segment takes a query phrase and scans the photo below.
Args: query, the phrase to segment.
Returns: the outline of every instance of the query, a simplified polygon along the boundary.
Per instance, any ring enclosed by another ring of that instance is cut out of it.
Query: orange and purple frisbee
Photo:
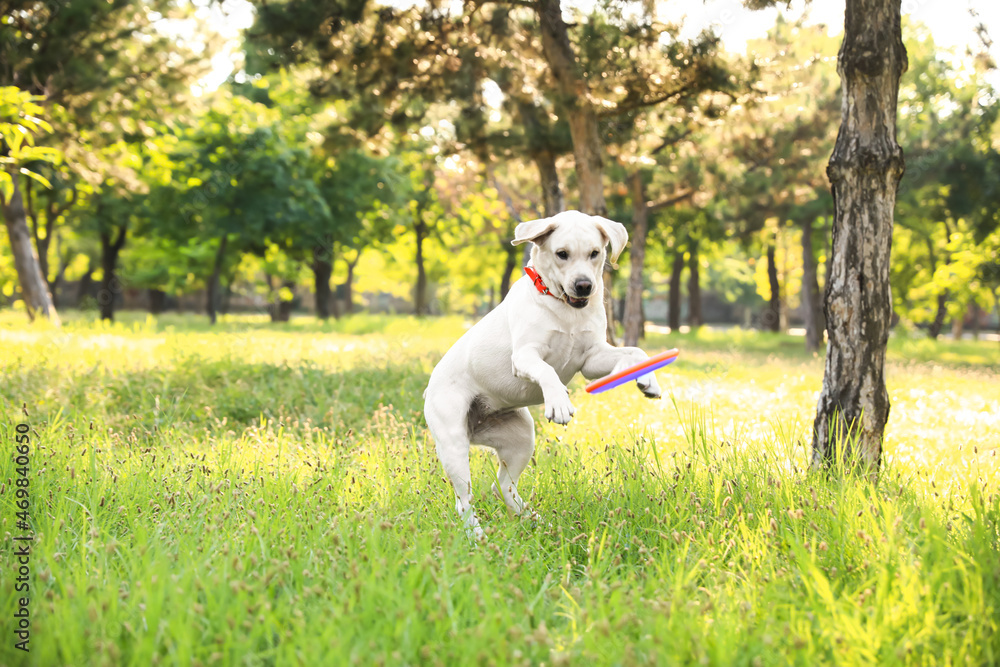
[[[599,379],[587,385],[585,389],[588,393],[597,394],[611,389],[650,373],[675,361],[679,353],[679,349],[671,349],[651,357],[644,361],[618,372]]]

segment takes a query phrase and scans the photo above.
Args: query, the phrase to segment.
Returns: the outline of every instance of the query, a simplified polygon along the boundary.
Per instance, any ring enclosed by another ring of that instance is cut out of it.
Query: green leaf
[[[52,187],[50,181],[41,175],[37,173],[22,167],[19,169],[20,173],[40,183],[47,188],[51,189]]]

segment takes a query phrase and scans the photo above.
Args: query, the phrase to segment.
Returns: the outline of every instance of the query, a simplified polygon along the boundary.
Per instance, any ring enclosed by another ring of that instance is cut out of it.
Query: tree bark
[[[693,328],[697,328],[703,324],[700,289],[699,256],[698,258],[699,243],[697,239],[692,239],[689,244],[689,278],[688,285],[689,319],[689,325]]]
[[[223,265],[228,242],[228,234],[223,234],[220,238],[219,245],[216,252],[213,266],[213,270],[208,282],[206,300],[206,310],[209,318],[212,325],[216,324],[217,320],[218,294],[220,285],[219,280]]]
[[[889,271],[895,197],[904,169],[903,153],[896,140],[896,116],[899,80],[907,65],[907,54],[901,39],[900,0],[847,0],[844,38],[837,63],[842,83],[842,123],[827,170],[835,203],[829,280],[826,286],[825,310],[829,339],[823,384],[814,425],[813,464],[826,465],[843,454],[844,460],[865,465],[873,478],[880,466],[884,431],[890,405],[883,371],[892,310]]]
[[[564,194],[562,190],[555,161],[555,156],[551,150],[541,150],[533,153],[532,158],[538,170],[543,198],[543,209],[546,217],[551,217],[566,210]],[[526,266],[530,259],[531,243],[524,245],[522,260],[522,266]]]
[[[672,334],[678,332],[681,320],[681,278],[684,265],[684,251],[677,247],[674,253],[671,275],[669,286],[669,301],[668,324]]]
[[[40,270],[38,257],[31,242],[31,236],[27,226],[25,210],[19,186],[20,175],[16,171],[10,173],[13,184],[13,191],[9,200],[0,196],[0,205],[3,211],[4,222],[7,229],[22,297],[30,320],[38,316],[45,318],[57,326],[61,324],[45,279]]]
[[[48,287],[54,303],[58,303],[58,296],[63,286],[65,274],[69,258],[68,253],[64,254],[62,250],[62,238],[56,231],[55,236],[55,253],[58,260],[58,267],[55,275],[52,280],[48,282]]]
[[[164,313],[166,301],[166,294],[162,290],[150,288],[148,292],[150,308],[150,313],[154,315]]]
[[[770,293],[770,297],[767,311],[765,312],[764,323],[766,329],[774,332],[778,332],[782,331],[783,307],[780,291],[780,285],[777,271],[775,255],[776,251],[774,243],[772,241],[767,248],[767,270]]]
[[[645,189],[641,174],[638,170],[630,176],[630,185],[633,213],[633,226],[630,250],[630,272],[623,316],[624,324],[624,346],[636,346],[644,331],[644,315],[642,305],[644,286],[643,276],[648,225],[648,210]]]
[[[330,282],[333,270],[331,253],[324,248],[314,248],[312,268],[315,281],[315,302],[316,314],[320,319],[325,320],[331,316],[331,287]]]
[[[538,170],[542,192],[544,213],[548,218],[565,210],[565,198],[561,186],[556,166],[554,154],[549,150],[543,150],[533,153],[533,160]]]
[[[929,326],[928,335],[933,340],[938,339],[943,328],[947,313],[948,291],[944,290],[936,297],[936,310],[934,319]]]
[[[947,290],[944,290],[936,296],[936,307],[935,318],[931,323],[928,330],[928,334],[930,338],[936,340],[939,336],[942,329],[947,312],[946,311],[948,296]],[[929,234],[924,237],[928,251],[928,256],[932,278],[936,274],[937,264],[937,256],[934,247],[934,240]]]
[[[275,292],[274,300],[268,309],[272,322],[288,322],[292,311],[293,299],[282,299],[280,289]],[[294,290],[295,284],[293,280],[284,279],[281,284],[282,289],[286,288],[290,290]],[[268,276],[269,286],[272,278]]]
[[[116,271],[119,255],[126,242],[128,228],[126,224],[116,228],[117,234],[112,239],[112,231],[103,226],[100,233],[101,247],[102,280],[98,293],[98,302],[101,320],[113,321],[115,302],[118,296],[122,294],[124,286],[117,276]]]
[[[605,216],[607,212],[603,188],[603,150],[596,111],[590,103],[589,88],[569,39],[567,26],[562,19],[560,0],[538,0],[536,7],[539,19],[543,52],[557,86],[559,108],[564,113],[570,129],[580,193],[580,207],[583,212],[592,215]],[[614,314],[612,306],[610,265],[606,265],[603,278],[604,286],[604,305],[607,318],[606,339],[611,345],[617,345]]]
[[[810,352],[817,352],[823,340],[823,333],[825,329],[825,323],[822,311],[822,302],[819,291],[818,282],[818,269],[813,247],[813,219],[807,216],[802,223],[802,242],[803,264],[802,299],[806,328],[806,350]]]
[[[536,6],[539,17],[543,51],[557,86],[559,97],[558,102],[569,124],[579,182],[581,207],[583,212],[593,215],[606,215],[606,208],[602,181],[603,171],[603,148],[600,138],[597,115],[589,100],[589,87],[580,68],[568,36],[567,26],[562,18],[560,0],[539,0]]]
[[[84,299],[91,294],[93,283],[93,264],[92,259],[88,256],[88,266],[78,284],[77,291],[76,305],[78,309],[83,305]]]
[[[354,270],[360,259],[361,249],[358,249],[355,259],[347,262],[347,274],[344,284],[345,312],[352,315],[354,311],[353,294],[353,282]]]
[[[414,302],[415,312],[417,316],[427,316],[427,279],[424,262],[423,246],[428,230],[427,225],[418,217],[414,226],[416,237],[416,251],[415,258],[417,270],[417,278],[415,288]]]
[[[504,299],[509,291],[512,281],[512,277],[517,267],[519,256],[522,250],[513,246],[508,243],[504,243],[503,248],[505,255],[505,262],[502,274],[500,286],[500,301]],[[493,306],[493,301],[491,297],[491,311]]]

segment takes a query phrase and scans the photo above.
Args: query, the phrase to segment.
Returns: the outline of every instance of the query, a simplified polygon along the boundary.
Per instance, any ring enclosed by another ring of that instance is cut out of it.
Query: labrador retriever
[[[532,243],[530,264],[500,304],[461,337],[434,368],[425,393],[425,415],[439,457],[456,493],[456,507],[470,536],[481,538],[484,534],[474,510],[469,459],[470,443],[494,448],[500,465],[492,491],[501,496],[508,508],[517,515],[533,515],[517,491],[517,481],[534,453],[534,426],[527,407],[544,403],[545,418],[566,425],[575,412],[565,385],[579,372],[591,380],[626,368],[647,358],[643,351],[634,347],[617,348],[607,343],[602,274],[605,261],[605,247],[610,243],[612,265],[627,243],[627,230],[618,222],[569,210],[552,217],[518,224],[512,244]],[[659,398],[661,391],[653,374],[638,379],[639,389],[649,398]]]

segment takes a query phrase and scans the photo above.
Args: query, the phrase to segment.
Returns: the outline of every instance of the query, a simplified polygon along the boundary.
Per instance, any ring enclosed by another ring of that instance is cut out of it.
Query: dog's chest
[[[568,382],[582,367],[588,350],[593,343],[593,332],[588,330],[581,330],[577,331],[551,331],[547,352],[544,356],[544,361],[555,370],[564,384]]]

